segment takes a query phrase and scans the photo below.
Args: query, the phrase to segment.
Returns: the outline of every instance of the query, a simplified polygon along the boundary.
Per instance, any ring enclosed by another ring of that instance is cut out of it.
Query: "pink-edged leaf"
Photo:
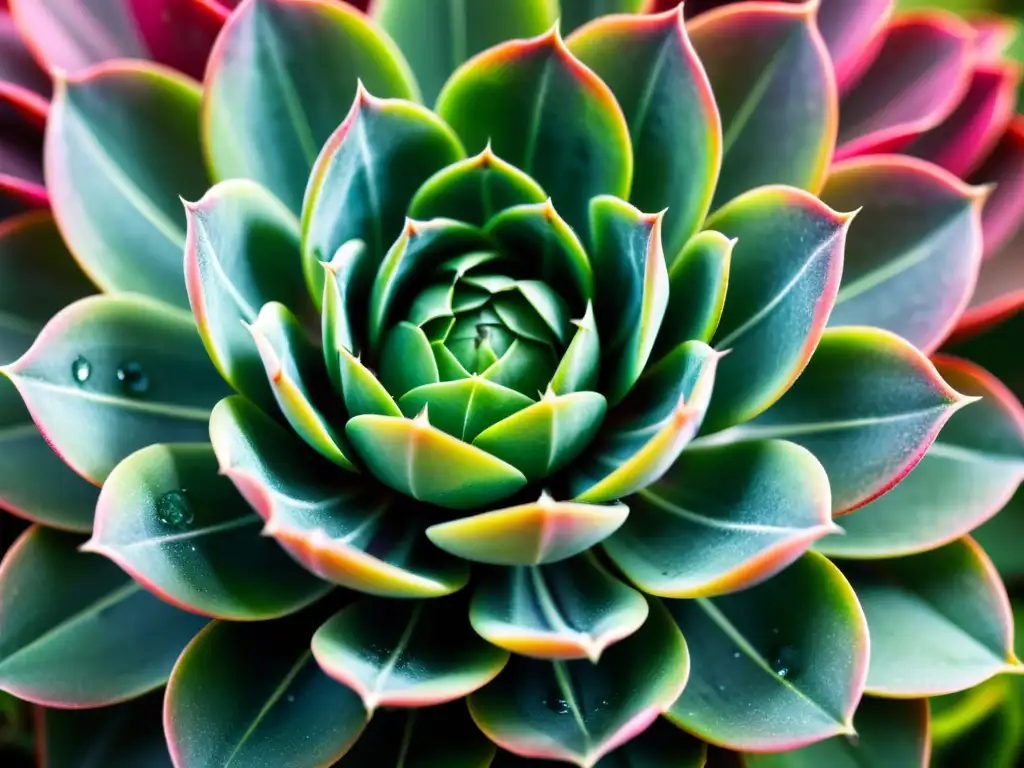
[[[0,100],[15,109],[28,122],[41,130],[45,122],[52,89],[49,77],[39,66],[29,51],[10,15],[0,11]]]
[[[970,336],[1010,318],[1024,307],[1024,228],[1020,233],[991,257],[983,261],[971,303],[959,319],[954,337]]]
[[[971,73],[971,42],[974,30],[956,16],[939,12],[923,12],[904,16],[889,25],[876,58],[841,101],[837,160],[870,152],[897,151],[918,135],[936,126],[950,114],[966,93]]]
[[[994,256],[1014,235],[1024,223],[1024,115],[1016,115],[994,149],[970,178],[971,183],[996,185],[983,210],[983,223],[985,250],[985,259]]]
[[[6,198],[0,206],[0,214],[4,215],[14,212],[43,208],[49,206],[49,199],[43,180],[41,135],[30,127],[8,123],[0,133],[0,196]]]
[[[893,11],[895,0],[826,0],[819,4],[817,17],[818,25],[832,57],[840,90],[844,90],[855,82],[877,55],[884,39],[884,31]]]

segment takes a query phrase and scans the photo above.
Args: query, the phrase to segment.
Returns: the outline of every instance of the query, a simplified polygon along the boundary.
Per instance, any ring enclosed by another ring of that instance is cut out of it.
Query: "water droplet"
[[[799,660],[799,650],[793,646],[787,645],[781,647],[774,657],[772,664],[773,669],[779,677],[786,678],[792,675],[796,671]]]
[[[91,363],[84,357],[78,356],[72,364],[71,370],[74,381],[80,385],[85,383],[90,377],[92,369]]]
[[[183,529],[188,527],[194,520],[194,511],[190,502],[185,494],[184,490],[174,490],[163,493],[156,501],[156,512],[160,521],[166,525]]]
[[[551,711],[557,714],[568,714],[570,710],[568,701],[560,697],[552,695],[547,698],[544,702],[545,706]]]
[[[286,696],[286,699],[288,703],[293,703],[295,700],[295,696],[290,694]]]
[[[116,372],[117,378],[121,385],[122,390],[127,394],[132,395],[140,395],[145,393],[149,388],[149,381],[148,377],[139,364],[134,362],[128,362],[121,365]]]
[[[741,657],[741,653],[738,651],[737,651],[733,653],[733,658],[738,659]]]

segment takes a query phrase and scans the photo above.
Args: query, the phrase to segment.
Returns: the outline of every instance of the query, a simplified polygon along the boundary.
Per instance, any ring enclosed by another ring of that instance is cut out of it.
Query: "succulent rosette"
[[[929,749],[927,697],[960,691],[1018,667],[1008,598],[991,561],[968,534],[1012,494],[1024,471],[1024,417],[1004,385],[973,362],[933,353],[957,322],[978,278],[988,186],[970,185],[931,161],[885,158],[832,162],[842,125],[835,56],[818,29],[818,3],[745,2],[684,21],[682,8],[637,15],[640,4],[505,0],[491,4],[376,1],[370,15],[329,0],[242,0],[217,30],[202,80],[125,50],[83,68],[58,68],[43,152],[49,211],[14,216],[0,230],[5,434],[0,444],[0,501],[33,522],[0,563],[0,688],[39,706],[47,765],[75,765],[84,754],[110,765],[243,766],[505,766],[551,760],[583,766],[704,766],[711,745],[758,767],[898,755],[899,765],[922,765]],[[62,4],[21,2],[55,20]],[[124,22],[126,5],[101,23]]]

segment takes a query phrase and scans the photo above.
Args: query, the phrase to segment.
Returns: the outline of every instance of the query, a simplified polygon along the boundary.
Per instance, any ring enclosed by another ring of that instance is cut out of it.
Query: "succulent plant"
[[[870,154],[832,163],[841,129],[842,50],[817,27],[825,12],[861,4],[745,2],[685,21],[681,7],[644,15],[641,1],[505,0],[487,5],[377,0],[370,15],[329,0],[244,0],[231,12],[205,0],[171,3],[221,20],[189,63],[169,60],[150,36],[131,49],[117,28],[143,29],[134,3],[110,4],[107,17],[58,0],[13,0],[14,11],[40,39],[115,40],[69,65],[53,58],[73,47],[31,45],[56,78],[43,152],[49,210],[23,213],[0,224],[4,439],[0,441],[0,504],[33,522],[0,563],[0,688],[42,708],[40,738],[52,766],[76,764],[85,753],[107,765],[246,766],[504,766],[552,760],[584,766],[704,766],[711,744],[758,768],[889,757],[920,766],[929,752],[927,697],[961,691],[1018,668],[1008,596],[988,557],[967,533],[997,512],[1024,477],[1024,412],[1004,384],[973,362],[937,352],[959,320],[976,284],[994,192],[926,159]]]

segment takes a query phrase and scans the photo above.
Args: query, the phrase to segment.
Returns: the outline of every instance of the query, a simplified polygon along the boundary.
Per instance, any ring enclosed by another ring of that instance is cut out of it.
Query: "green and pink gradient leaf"
[[[796,380],[813,353],[831,313],[843,268],[845,243],[852,214],[837,213],[810,194],[791,187],[770,186],[753,190],[725,205],[708,220],[707,226],[738,242],[733,247],[723,313],[712,343],[717,350],[730,353],[722,359],[703,431],[707,433],[744,422],[760,414],[778,400]]]
[[[681,8],[658,15],[615,16],[599,19],[574,33],[567,41],[568,48],[610,87],[625,115],[633,145],[634,169],[630,202],[643,211],[664,211],[663,232],[664,250],[672,260],[699,228],[710,207],[722,159],[722,129],[709,82],[686,33]],[[640,4],[635,1],[596,2],[598,6]],[[566,18],[567,10],[563,1],[563,25],[574,26]]]
[[[845,535],[829,537],[818,543],[817,549],[830,556],[841,558],[870,559],[899,556],[932,549],[959,538],[995,515],[1009,500],[1024,478],[1024,409],[1014,395],[992,375],[968,361],[946,355],[932,358],[938,372],[953,388],[967,396],[982,398],[971,407],[953,414],[917,466],[893,490],[842,521]]]
[[[397,597],[436,597],[460,590],[469,578],[466,564],[440,551],[424,536],[424,529],[435,520],[433,512],[341,470],[312,451],[291,432],[239,396],[220,402],[210,418],[210,435],[222,470],[266,523],[263,533],[275,538],[295,559],[319,577],[367,594]]]
[[[1013,624],[1008,596],[997,572],[981,548],[968,536],[941,548],[908,557],[867,562],[843,562],[843,571],[852,583],[867,618],[871,636],[871,660],[866,690],[875,695],[896,698],[913,698],[940,695],[970,688],[1000,673],[1020,671],[1020,663],[1013,654]]]
[[[708,76],[721,119],[723,133],[721,174],[713,196],[713,210],[751,189],[769,184],[784,184],[816,192],[823,182],[834,147],[838,122],[837,88],[828,52],[814,21],[817,3],[766,2],[728,6],[702,15],[688,24],[689,37]]]
[[[497,154],[534,178],[545,189],[568,223],[579,233],[587,232],[589,200],[604,193],[627,199],[633,172],[633,164],[628,125],[609,87],[569,52],[555,27],[549,33],[531,39],[508,41],[478,55],[456,70],[438,97],[436,111],[455,129],[469,152],[481,152],[489,142]]]
[[[649,605],[640,593],[628,587],[606,570],[592,553],[587,553],[551,565],[493,569],[475,590],[470,610],[470,619],[474,629],[491,643],[519,655],[545,659],[587,659],[596,664],[608,646],[634,634],[649,616]]]
[[[833,515],[839,515],[852,511],[888,491],[918,463],[942,427],[958,408],[972,401],[947,385],[932,363],[906,341],[888,332],[872,328],[827,329],[807,368],[786,395],[758,419],[707,440],[725,442],[748,439],[781,438],[795,442],[810,450],[824,466],[830,481]]]
[[[31,347],[22,357],[2,370],[17,387],[37,426],[54,450],[78,473],[98,486],[123,458],[152,443],[200,442],[207,439],[207,423],[213,404],[230,392],[210,362],[189,313],[143,297],[126,294],[87,297],[69,305],[50,320]]]
[[[877,54],[870,65],[842,98],[836,160],[871,153],[899,151],[916,137],[945,120],[966,95],[971,76],[973,31],[965,21],[950,13],[938,10],[906,14],[889,24],[883,33]]]
[[[831,503],[827,474],[809,450],[782,440],[763,441],[686,450],[662,479],[629,498],[630,514],[622,528],[604,543],[604,551],[631,581],[646,593],[675,598],[705,597],[739,590],[769,578],[796,560],[814,541],[836,529],[831,520]]]
[[[40,129],[44,126],[49,107],[52,88],[50,79],[33,58],[10,14],[0,11],[0,101],[11,107],[28,123]]]
[[[693,670],[690,681],[667,715],[674,723],[710,743],[741,751],[789,751],[831,736],[853,734],[852,718],[864,688],[869,646],[867,626],[853,590],[836,567],[819,554],[808,553],[774,578],[747,590],[721,597],[665,602],[689,644]]]
[[[169,70],[148,63],[115,61],[58,81],[47,127],[45,147],[46,184],[56,218],[68,246],[89,276],[104,290],[142,293],[187,309],[188,305],[182,270],[182,254],[185,243],[185,218],[179,198],[198,199],[209,186],[198,139],[200,90],[193,81]]]
[[[856,81],[877,54],[885,36],[885,31],[895,5],[894,0],[827,0],[819,4],[817,11],[817,22],[832,58],[839,87],[842,92]]]
[[[557,0],[504,0],[498,9],[488,3],[470,2],[463,0],[436,0],[427,3],[402,0],[373,0],[372,18],[398,45],[409,61],[419,83],[425,103],[432,104],[453,71],[467,59],[510,39],[531,37],[542,34],[556,22],[558,5]]]
[[[186,203],[187,231],[185,247],[185,278],[189,299],[199,332],[212,361],[222,375],[234,388],[254,401],[269,405],[274,402],[258,350],[243,324],[253,324],[264,304],[273,301],[281,302],[303,318],[316,317],[303,279],[298,220],[288,209],[262,187],[250,181],[239,179],[218,183],[196,203]]]
[[[106,556],[159,598],[191,612],[231,620],[265,620],[293,613],[326,594],[331,587],[296,564],[274,540],[258,535],[263,522],[236,491],[230,480],[218,473],[218,462],[209,443],[203,444],[152,445],[123,460],[107,479],[100,495],[92,537],[81,550]]]
[[[834,737],[801,749],[777,754],[747,754],[742,757],[745,768],[851,768],[924,768],[928,765],[931,752],[929,708],[926,699],[890,700],[866,697],[859,704],[853,721],[856,737]]]
[[[926,353],[933,351],[950,331],[969,300],[976,281],[982,253],[982,208],[989,189],[968,186],[947,172],[927,162],[901,155],[859,157],[834,166],[821,197],[826,204],[837,207],[863,206],[848,236],[842,281],[830,321],[830,326],[867,325],[880,327],[899,334]]]
[[[150,594],[109,561],[77,550],[83,538],[34,525],[9,549],[0,567],[0,689],[34,703],[61,708],[80,708],[101,706],[131,699],[163,685],[182,649],[207,622],[206,618],[180,611]]]
[[[548,662],[514,656],[502,673],[488,686],[468,697],[470,712],[479,728],[500,747],[523,757],[561,760],[583,768],[594,766],[602,757],[635,737],[664,713],[684,688],[689,674],[689,660],[686,643],[665,608],[653,598],[648,598],[650,614],[638,631],[607,649],[598,665],[586,660]]]
[[[422,708],[457,700],[477,690],[495,678],[508,662],[509,653],[487,642],[475,633],[468,620],[466,601],[459,596],[427,601],[389,601],[367,597],[347,606],[326,621],[315,633],[312,640],[312,653],[323,671],[358,694],[367,713],[372,717],[379,707]]]
[[[367,715],[358,696],[320,671],[309,648],[309,641],[323,613],[314,611],[258,624],[214,621],[189,644],[175,665],[168,684],[164,706],[165,734],[176,766],[251,765],[281,766],[293,764],[299,754],[308,765],[333,765],[354,743],[366,725]]]
[[[324,272],[319,262],[330,261],[346,241],[361,239],[369,250],[369,257],[360,261],[360,270],[351,277],[350,295],[358,307],[365,303],[378,268],[392,244],[402,233],[408,206],[421,185],[440,170],[462,159],[465,154],[456,136],[444,122],[423,107],[407,101],[376,98],[360,85],[345,120],[334,130],[315,163],[306,188],[306,174],[302,175],[300,188],[307,191],[302,208],[302,244],[304,273],[314,299],[319,302],[323,292]]]
[[[202,126],[203,142],[210,168],[216,180],[239,177],[253,179],[267,188],[295,213],[302,211],[307,182],[322,147],[344,118],[360,83],[380,97],[417,98],[415,80],[398,48],[360,13],[344,3],[325,0],[250,0],[234,12],[219,37],[211,55],[204,86]],[[338,243],[320,257],[323,261],[331,257]]]

